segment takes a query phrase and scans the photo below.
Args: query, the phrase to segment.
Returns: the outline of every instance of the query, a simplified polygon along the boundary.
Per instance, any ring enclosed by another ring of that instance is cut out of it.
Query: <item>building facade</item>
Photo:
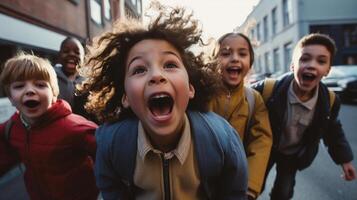
[[[0,3],[0,22],[1,26],[0,33],[0,64],[12,56],[19,49],[33,51],[34,53],[54,61],[61,42],[68,36],[72,36],[77,38],[84,44],[90,39],[112,26],[113,21],[131,13],[130,15],[141,19],[142,7],[142,0],[47,0],[2,0]]]
[[[254,67],[256,73],[269,73],[278,75],[289,70],[293,48],[299,39],[306,34],[316,32],[328,34],[335,40],[338,49],[333,65],[344,64],[357,64],[357,0],[265,0],[261,0],[249,15],[241,26],[237,27],[236,30],[247,34],[253,42],[255,47],[256,59]]]
[[[0,0],[0,67],[8,59],[16,54],[18,50],[32,52],[39,56],[47,58],[54,64],[62,41],[68,36],[72,36],[78,38],[84,45],[95,36],[110,28],[115,20],[128,16],[142,19],[142,0]],[[0,88],[0,113],[2,117],[1,121],[14,111],[9,106],[10,104],[8,100],[4,98],[4,95]]]

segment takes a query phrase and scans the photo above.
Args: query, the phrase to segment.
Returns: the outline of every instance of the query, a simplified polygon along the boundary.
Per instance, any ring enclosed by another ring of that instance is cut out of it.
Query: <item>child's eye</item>
[[[132,73],[133,75],[138,74],[140,74],[146,72],[146,68],[143,66],[139,66],[137,67],[134,69],[133,69]]]
[[[44,88],[48,86],[47,83],[43,82],[38,82],[40,83],[36,83],[36,86],[42,88]]]
[[[308,57],[302,57],[299,59],[303,62],[309,61],[310,58]]]
[[[226,57],[230,56],[230,52],[224,51],[220,53],[220,56]]]
[[[24,84],[16,84],[12,86],[12,88],[16,89],[20,89],[25,86],[24,85]]]
[[[242,57],[245,57],[249,54],[245,53],[240,53],[239,55]]]
[[[318,63],[322,65],[327,63],[327,61],[325,60],[318,60]]]
[[[177,68],[178,66],[174,63],[170,62],[170,63],[165,64],[165,68]]]

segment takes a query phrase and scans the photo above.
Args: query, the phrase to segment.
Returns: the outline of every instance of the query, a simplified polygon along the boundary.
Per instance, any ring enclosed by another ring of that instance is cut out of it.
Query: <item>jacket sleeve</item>
[[[5,139],[4,133],[5,131],[5,126],[6,125],[2,124],[0,126],[0,177],[4,175],[7,172],[19,162],[18,156],[14,149],[11,148],[8,143]]]
[[[338,96],[336,94],[336,98],[334,104],[332,108],[330,117],[328,125],[327,134],[324,134],[324,135],[323,139],[328,148],[328,151],[331,157],[336,164],[341,164],[349,162],[353,160],[353,153],[342,128],[342,125],[338,117],[339,112],[340,108],[340,100]]]
[[[97,127],[94,123],[89,126],[85,126],[83,132],[83,139],[82,139],[84,150],[90,155],[93,160],[95,160],[96,156],[96,145],[95,132]]]
[[[248,163],[249,174],[248,189],[257,194],[261,193],[261,188],[263,183],[272,145],[272,133],[270,125],[269,117],[268,112],[261,96],[255,91],[255,107],[254,112],[252,116],[252,125],[248,131],[248,135],[246,139],[246,151]]]
[[[106,129],[101,127],[97,129],[96,133],[97,149],[95,167],[95,171],[96,183],[101,193],[104,200],[115,200],[126,199],[124,196],[125,187],[125,183],[121,182],[115,171],[113,166],[112,153],[112,139],[113,141],[112,133],[104,130]]]
[[[244,150],[242,143],[239,138],[238,135],[231,126],[227,133],[228,135],[227,148],[225,152],[224,165],[222,172],[221,180],[220,187],[221,185],[220,194],[220,199],[231,200],[243,200],[247,198],[247,185],[248,179],[247,162]]]

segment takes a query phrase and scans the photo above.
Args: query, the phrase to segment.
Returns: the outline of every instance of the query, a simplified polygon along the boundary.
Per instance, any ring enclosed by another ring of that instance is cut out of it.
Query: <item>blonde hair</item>
[[[23,52],[19,52],[17,55],[10,59],[5,62],[4,66],[0,75],[0,81],[4,90],[6,95],[10,96],[9,90],[10,84],[16,81],[21,81],[33,79],[48,81],[52,89],[54,97],[57,97],[59,93],[59,89],[57,80],[57,76],[52,66],[48,60],[35,56],[36,55],[27,54]]]

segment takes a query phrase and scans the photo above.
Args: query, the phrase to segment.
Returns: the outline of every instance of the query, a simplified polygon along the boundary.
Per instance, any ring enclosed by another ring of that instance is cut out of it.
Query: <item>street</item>
[[[318,155],[312,165],[307,169],[297,173],[297,177],[294,197],[293,200],[352,200],[357,198],[357,181],[347,182],[340,178],[342,170],[340,166],[335,165],[329,156],[324,146],[320,144],[320,149]],[[349,141],[355,156],[357,155],[357,133],[356,135],[357,125],[356,121],[357,117],[357,104],[352,105],[342,105],[341,109],[340,116],[347,138]],[[24,185],[20,176],[15,176],[15,178],[8,180],[3,185],[3,178],[0,182],[0,200],[27,200],[28,198],[24,188]],[[273,168],[267,181],[267,188],[258,200],[265,200],[269,199],[269,194],[272,184],[275,172]],[[353,162],[354,166],[357,167],[356,158]]]

